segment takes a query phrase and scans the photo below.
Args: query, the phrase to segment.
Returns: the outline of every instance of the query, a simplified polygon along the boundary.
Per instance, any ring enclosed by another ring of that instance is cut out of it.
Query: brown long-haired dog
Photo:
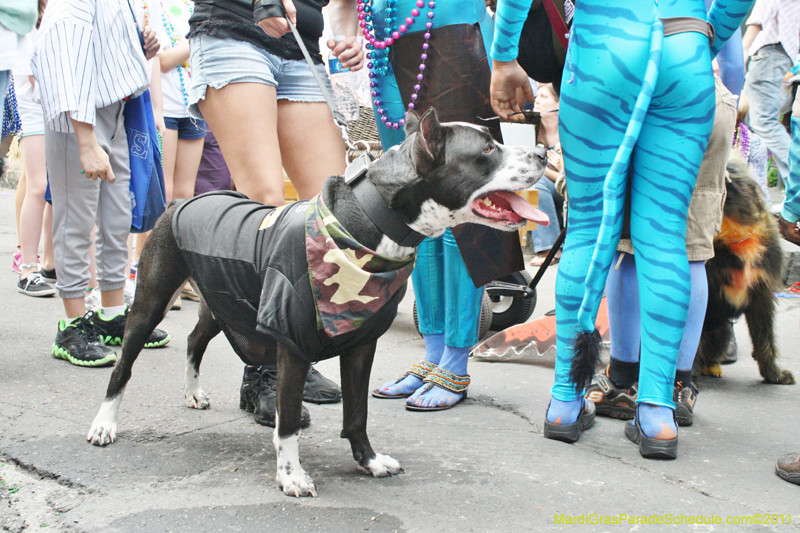
[[[727,165],[730,179],[726,184],[727,193],[721,230],[714,240],[715,257],[706,263],[709,291],[708,305],[700,343],[694,365],[694,371],[708,376],[721,377],[720,363],[729,344],[733,331],[729,321],[744,314],[753,346],[752,356],[757,361],[760,373],[766,383],[781,384],[795,384],[795,379],[790,371],[781,369],[777,364],[778,352],[774,331],[774,320],[776,305],[775,291],[781,288],[784,263],[777,226],[758,185],[750,176],[752,170],[739,156],[732,156]]]

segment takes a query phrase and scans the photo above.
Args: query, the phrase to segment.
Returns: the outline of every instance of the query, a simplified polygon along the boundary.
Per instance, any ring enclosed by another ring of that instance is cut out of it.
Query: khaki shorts
[[[688,261],[704,261],[714,257],[713,239],[720,230],[726,193],[725,182],[727,174],[726,167],[736,123],[736,99],[723,84],[718,76],[715,76],[716,94],[716,109],[714,123],[707,148],[698,172],[698,177],[688,211],[686,242]],[[633,254],[633,248],[630,238],[628,214],[627,214],[622,238],[617,248],[618,251]]]

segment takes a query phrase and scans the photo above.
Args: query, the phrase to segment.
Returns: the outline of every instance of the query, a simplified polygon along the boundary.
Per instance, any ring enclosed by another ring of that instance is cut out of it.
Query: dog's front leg
[[[312,480],[301,466],[299,455],[299,443],[302,403],[305,380],[309,369],[309,363],[291,352],[285,345],[277,343],[277,417],[273,440],[277,457],[277,473],[276,480],[284,494],[297,497],[304,496],[316,496],[316,489]]]
[[[221,330],[205,302],[201,300],[200,307],[198,312],[199,318],[195,328],[189,336],[187,344],[187,356],[185,372],[185,386],[184,393],[188,408],[207,409],[211,406],[209,399],[200,386],[199,371],[203,356],[208,344]]]
[[[343,397],[343,429],[340,437],[350,439],[353,456],[362,471],[377,477],[384,477],[400,473],[402,468],[398,461],[389,456],[375,453],[369,441],[366,430],[368,413],[367,406],[370,374],[377,342],[376,340],[366,345],[360,346],[340,355],[341,384]]]
[[[795,384],[795,378],[789,370],[782,369],[777,365],[778,349],[774,334],[774,318],[776,302],[771,290],[763,285],[750,290],[755,294],[751,295],[749,308],[744,312],[753,347],[752,355],[758,364],[760,373],[766,383],[775,384]]]

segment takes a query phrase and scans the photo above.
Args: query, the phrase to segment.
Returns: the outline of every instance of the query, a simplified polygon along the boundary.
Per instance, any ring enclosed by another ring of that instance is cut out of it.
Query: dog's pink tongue
[[[501,191],[496,191],[489,196],[498,196],[510,204],[510,209],[523,218],[546,227],[549,223],[549,218],[546,214],[534,207],[527,201],[519,195],[511,192]]]

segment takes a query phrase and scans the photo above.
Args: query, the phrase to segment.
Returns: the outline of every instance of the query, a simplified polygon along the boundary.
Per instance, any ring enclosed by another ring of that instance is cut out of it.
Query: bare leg
[[[47,176],[44,155],[44,135],[26,136],[20,140],[20,147],[26,178],[26,187],[19,220],[20,239],[22,254],[22,263],[32,265],[28,267],[22,267],[20,277],[25,279],[30,273],[38,271],[38,252],[42,230],[44,209],[46,203],[44,198],[47,182]]]
[[[19,179],[15,193],[15,216],[17,229],[18,243],[18,248],[21,248],[21,233],[20,228],[21,212],[26,190],[27,177],[23,165],[20,170]]]
[[[184,140],[178,139],[177,144],[177,154],[175,165],[173,180],[173,198],[190,198],[194,197],[195,182],[203,150],[204,138],[193,140]]]
[[[53,216],[52,205],[48,203],[45,203],[43,221],[42,244],[43,251],[42,256],[41,263],[44,269],[51,270],[55,267],[52,230],[53,224]]]
[[[174,190],[174,178],[177,155],[178,130],[165,129],[162,135],[162,163],[165,187],[167,206],[174,198],[173,192]]]
[[[276,92],[273,86],[257,83],[232,83],[218,90],[208,86],[205,99],[197,103],[210,129],[214,132],[230,171],[232,180],[238,190],[250,198],[268,205],[282,205],[284,201],[282,160],[278,144]]]
[[[278,134],[283,165],[288,175],[298,192],[300,199],[308,199],[319,193],[324,182],[330,175],[343,175],[346,167],[346,158],[345,145],[340,131],[333,121],[330,111],[324,102],[293,102],[281,99],[278,103]],[[309,143],[309,131],[314,131],[313,157],[310,156],[312,148]]]

